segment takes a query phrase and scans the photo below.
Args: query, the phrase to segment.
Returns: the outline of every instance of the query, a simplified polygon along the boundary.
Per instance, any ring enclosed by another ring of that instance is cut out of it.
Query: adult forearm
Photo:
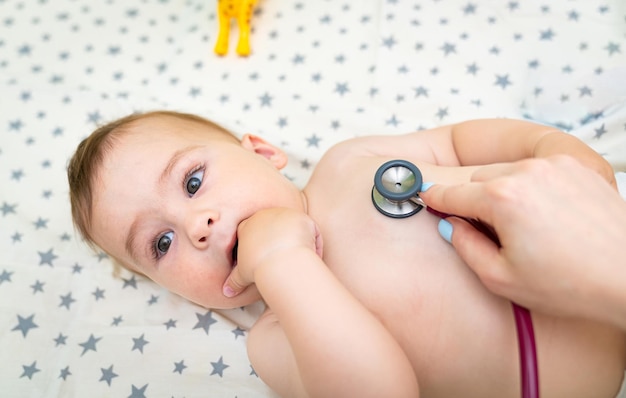
[[[557,315],[584,317],[614,323],[626,330],[626,260],[622,252],[626,241],[626,202],[596,173],[569,156],[558,156],[507,164],[487,166],[476,171],[472,178],[473,183],[447,186],[434,186],[419,194],[427,204],[439,210],[482,220],[493,227],[500,239],[501,247],[497,246],[474,228],[457,219],[449,218],[453,232],[447,235],[462,258],[478,275],[488,289],[528,308]]]

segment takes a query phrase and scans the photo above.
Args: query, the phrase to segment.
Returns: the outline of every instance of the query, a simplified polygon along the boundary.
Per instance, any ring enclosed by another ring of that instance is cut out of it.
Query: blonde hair
[[[79,144],[74,154],[69,161],[67,168],[71,209],[73,223],[86,243],[94,249],[96,245],[91,232],[92,212],[94,189],[94,182],[107,154],[114,146],[119,137],[128,132],[130,127],[137,121],[153,117],[172,117],[202,124],[237,139],[231,132],[219,125],[196,115],[170,111],[153,111],[144,113],[135,113],[106,124],[98,128]]]

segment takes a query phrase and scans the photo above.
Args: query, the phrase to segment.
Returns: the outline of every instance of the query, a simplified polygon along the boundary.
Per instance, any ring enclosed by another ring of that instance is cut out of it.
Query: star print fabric
[[[236,29],[231,32],[231,52],[220,58],[212,52],[217,33],[216,2],[200,0],[0,0],[0,353],[0,392],[7,397],[273,397],[271,391],[258,379],[246,355],[247,330],[262,310],[262,305],[228,311],[214,311],[196,306],[127,271],[115,277],[110,258],[87,248],[71,225],[65,166],[78,142],[97,126],[135,111],[167,109],[196,113],[220,123],[239,134],[251,131],[286,149],[291,160],[284,174],[302,187],[324,151],[337,142],[357,136],[375,134],[398,134],[479,117],[524,118],[559,127],[581,138],[608,159],[618,172],[626,170],[626,6],[622,0],[597,1],[579,0],[530,1],[404,0],[321,1],[277,0],[259,2],[252,20],[251,55],[245,59],[235,55]],[[625,173],[617,173],[625,193]]]

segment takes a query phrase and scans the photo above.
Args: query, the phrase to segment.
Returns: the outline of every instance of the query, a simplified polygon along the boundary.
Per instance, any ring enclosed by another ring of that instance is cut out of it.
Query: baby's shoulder
[[[351,164],[362,162],[364,159],[373,158],[378,158],[382,156],[389,155],[383,148],[389,144],[390,137],[376,136],[365,136],[361,137],[357,137],[342,141],[334,145],[327,150],[321,158],[317,167],[323,167],[336,168],[341,166],[346,167]]]
[[[416,163],[425,163],[437,164],[437,159],[432,152],[433,135],[421,131],[407,134],[389,135],[374,135],[355,137],[335,144],[322,156],[316,168],[320,168],[331,172],[340,168],[363,167],[365,163],[385,161],[392,159],[404,159]]]
[[[330,167],[345,166],[352,164],[361,164],[369,159],[405,159],[417,163],[425,162],[435,164],[437,163],[437,158],[433,152],[433,144],[442,145],[441,134],[437,135],[434,131],[419,131],[411,133],[394,135],[373,135],[356,137],[337,143],[328,150],[320,160],[319,165]]]
[[[366,136],[368,137],[357,137],[338,142],[329,148],[322,157],[322,160],[337,160],[337,161],[348,158],[374,155],[370,149],[373,140],[375,141],[374,137]]]
[[[351,140],[342,141],[332,146],[327,150],[324,153],[316,163],[311,178],[313,178],[317,175],[328,176],[328,174],[335,174],[339,171],[345,170],[352,167],[351,165],[359,158],[366,156],[368,155],[361,147],[358,142],[358,139],[349,139]]]
[[[326,180],[329,178],[342,178],[347,174],[361,173],[363,169],[363,165],[378,156],[370,150],[366,139],[362,138],[353,138],[336,144],[331,147],[325,152],[316,165],[312,177],[321,176]]]

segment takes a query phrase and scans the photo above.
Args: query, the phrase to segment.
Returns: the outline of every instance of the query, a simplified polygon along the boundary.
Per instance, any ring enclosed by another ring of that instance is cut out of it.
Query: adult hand
[[[312,219],[302,212],[285,208],[272,208],[259,211],[238,226],[238,235],[237,264],[225,282],[223,290],[225,296],[233,297],[240,293],[248,286],[255,282],[254,274],[258,267],[267,265],[284,263],[284,259],[289,257],[289,253],[291,249],[305,248],[316,251],[318,255],[322,256],[322,240],[317,226]]]
[[[420,194],[426,204],[440,211],[481,220],[494,228],[501,243],[500,248],[463,220],[451,217],[441,222],[440,231],[453,245],[464,260],[476,273],[489,290],[529,308],[557,315],[581,316],[602,321],[609,321],[626,329],[626,257],[623,251],[626,244],[626,203],[608,182],[573,158],[560,155],[541,159],[532,159],[511,163],[486,166],[476,171],[469,183],[451,186],[435,185]]]

